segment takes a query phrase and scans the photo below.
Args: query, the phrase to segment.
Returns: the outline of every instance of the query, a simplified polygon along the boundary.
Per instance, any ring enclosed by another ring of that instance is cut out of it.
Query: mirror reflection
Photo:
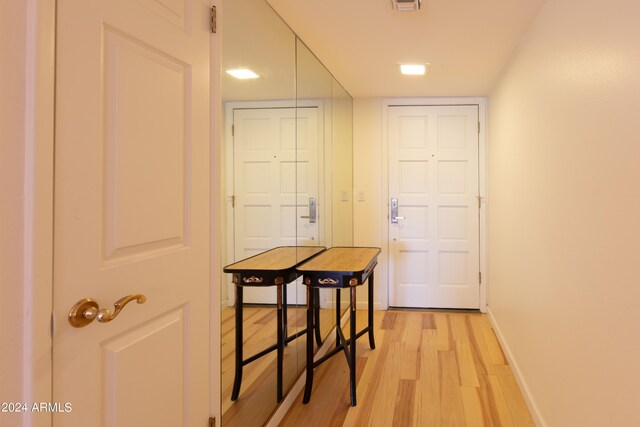
[[[222,91],[224,118],[224,172],[225,213],[223,265],[238,266],[238,262],[281,247],[294,247],[294,262],[302,261],[310,252],[299,247],[349,246],[353,243],[352,175],[352,101],[350,96],[264,0],[234,0],[223,2],[220,22],[222,41]],[[232,281],[232,277],[244,280],[237,269],[233,274],[223,273],[222,316],[222,421],[224,426],[259,426],[264,424],[305,368],[306,289],[299,279],[281,287],[284,297],[278,298],[277,286],[260,286],[258,277],[244,276],[250,283],[238,287]],[[336,322],[334,291],[321,289],[317,341],[326,341]],[[278,369],[278,324],[284,329],[281,368]],[[256,73],[254,77],[240,79],[229,74],[230,69]],[[286,304],[278,311],[277,300],[285,300]],[[241,353],[235,352],[241,342]]]

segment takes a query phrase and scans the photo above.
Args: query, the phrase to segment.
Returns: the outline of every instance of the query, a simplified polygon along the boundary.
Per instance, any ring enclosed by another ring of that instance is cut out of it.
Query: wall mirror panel
[[[222,91],[224,118],[224,154],[223,191],[225,198],[223,240],[223,265],[230,265],[276,248],[292,247],[296,263],[310,254],[299,247],[349,246],[353,244],[352,167],[352,99],[323,65],[264,0],[224,0],[218,18],[222,41]],[[238,286],[232,282],[232,274],[221,272],[223,285],[221,314],[222,372],[222,426],[262,426],[279,404],[279,395],[284,396],[305,368],[306,289],[299,278],[281,288],[287,303],[279,312],[277,286],[260,286],[258,276],[245,286]],[[336,321],[335,292],[323,289],[320,293],[318,340],[326,340]],[[282,366],[279,372],[276,348],[278,325],[282,325],[285,346],[282,351]],[[249,69],[256,73],[257,78],[237,79],[226,72],[235,69]],[[341,302],[342,313],[347,306]]]

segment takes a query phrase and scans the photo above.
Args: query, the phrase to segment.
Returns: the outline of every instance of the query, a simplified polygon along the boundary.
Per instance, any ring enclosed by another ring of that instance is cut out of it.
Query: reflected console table
[[[282,381],[284,348],[287,343],[305,334],[307,329],[288,336],[286,314],[287,301],[286,296],[286,284],[294,281],[301,275],[296,271],[297,266],[324,251],[326,247],[288,246],[274,248],[224,267],[223,272],[232,274],[232,281],[235,286],[236,301],[235,306],[235,372],[231,400],[234,401],[238,398],[241,386],[243,366],[248,364],[277,349],[277,401],[281,402],[283,395],[283,386]],[[277,343],[246,359],[243,359],[243,289],[247,286],[254,287],[277,286]],[[319,327],[319,305],[313,305],[313,316],[311,329],[315,331],[316,339],[320,346],[321,338]]]
[[[346,355],[350,373],[350,387],[351,405],[356,407],[356,339],[368,332],[369,344],[371,349],[375,348],[373,324],[373,310],[374,270],[380,250],[379,248],[350,247],[335,247],[325,251],[296,268],[303,276],[303,281],[307,288],[307,313],[306,382],[303,403],[309,402],[312,389],[314,368],[341,351]],[[315,290],[322,288],[336,288],[336,347],[314,363],[313,359],[314,353],[312,331],[315,321],[312,309],[318,304],[314,301],[317,295]],[[356,288],[361,285],[368,280],[368,326],[356,333]],[[348,288],[350,292],[350,335],[347,341],[344,336],[340,324],[340,292],[341,288]]]

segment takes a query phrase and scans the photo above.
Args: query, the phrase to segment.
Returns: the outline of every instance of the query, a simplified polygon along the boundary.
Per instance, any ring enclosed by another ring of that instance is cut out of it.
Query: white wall
[[[489,183],[490,195],[489,246],[489,308],[502,339],[537,408],[540,423],[552,426],[640,426],[640,343],[638,331],[640,324],[640,101],[640,3],[634,0],[612,0],[605,3],[593,0],[555,0],[546,3],[489,98]]]
[[[382,233],[384,212],[382,210],[383,161],[382,148],[382,122],[383,100],[378,97],[368,99],[354,99],[353,106],[353,153],[354,164],[353,168],[354,178],[354,245],[361,246],[383,247],[384,238]],[[375,271],[374,305],[376,309],[386,308],[387,292],[386,254],[384,251],[378,259],[379,264]],[[366,309],[367,294],[366,287],[357,293],[358,306]]]

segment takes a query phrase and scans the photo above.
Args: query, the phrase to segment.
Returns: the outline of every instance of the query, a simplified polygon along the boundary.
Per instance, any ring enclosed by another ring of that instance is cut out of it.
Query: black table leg
[[[283,382],[282,378],[283,374],[283,363],[284,341],[285,343],[284,333],[286,329],[286,321],[283,315],[283,285],[277,285],[277,363],[277,402],[282,401],[283,389]]]
[[[374,315],[373,308],[374,281],[374,275],[373,270],[368,279],[368,334],[370,346],[371,349],[375,349],[374,331],[373,320]]]
[[[284,344],[286,347],[288,343],[285,337],[288,337],[288,326],[287,299],[287,290],[286,283],[285,285],[281,285],[283,286],[282,293],[283,297],[282,300],[283,310],[284,308],[283,317],[283,327],[285,339]]]
[[[316,343],[319,348],[322,344],[322,338],[320,328],[320,303],[319,305],[320,297],[320,293],[319,295],[320,289],[318,288],[313,288],[314,296],[314,328]]]
[[[235,288],[236,292],[235,311],[235,368],[234,383],[232,391],[231,400],[235,401],[238,397],[240,391],[242,379],[243,355],[243,307],[243,287],[236,285]]]
[[[309,402],[313,384],[313,350],[314,344],[313,340],[314,336],[313,327],[313,317],[314,297],[315,293],[311,287],[312,286],[307,286],[307,330],[306,353],[306,379],[303,403],[307,403]]]
[[[340,335],[338,331],[338,327],[340,326],[341,318],[341,290],[340,288],[336,288],[336,320],[335,318],[336,326],[336,347],[340,345],[341,344],[341,340]]]
[[[350,328],[350,349],[349,354],[350,384],[351,406],[356,406],[357,403],[356,398],[356,346],[357,342],[356,338],[356,287],[350,288],[351,294]]]

